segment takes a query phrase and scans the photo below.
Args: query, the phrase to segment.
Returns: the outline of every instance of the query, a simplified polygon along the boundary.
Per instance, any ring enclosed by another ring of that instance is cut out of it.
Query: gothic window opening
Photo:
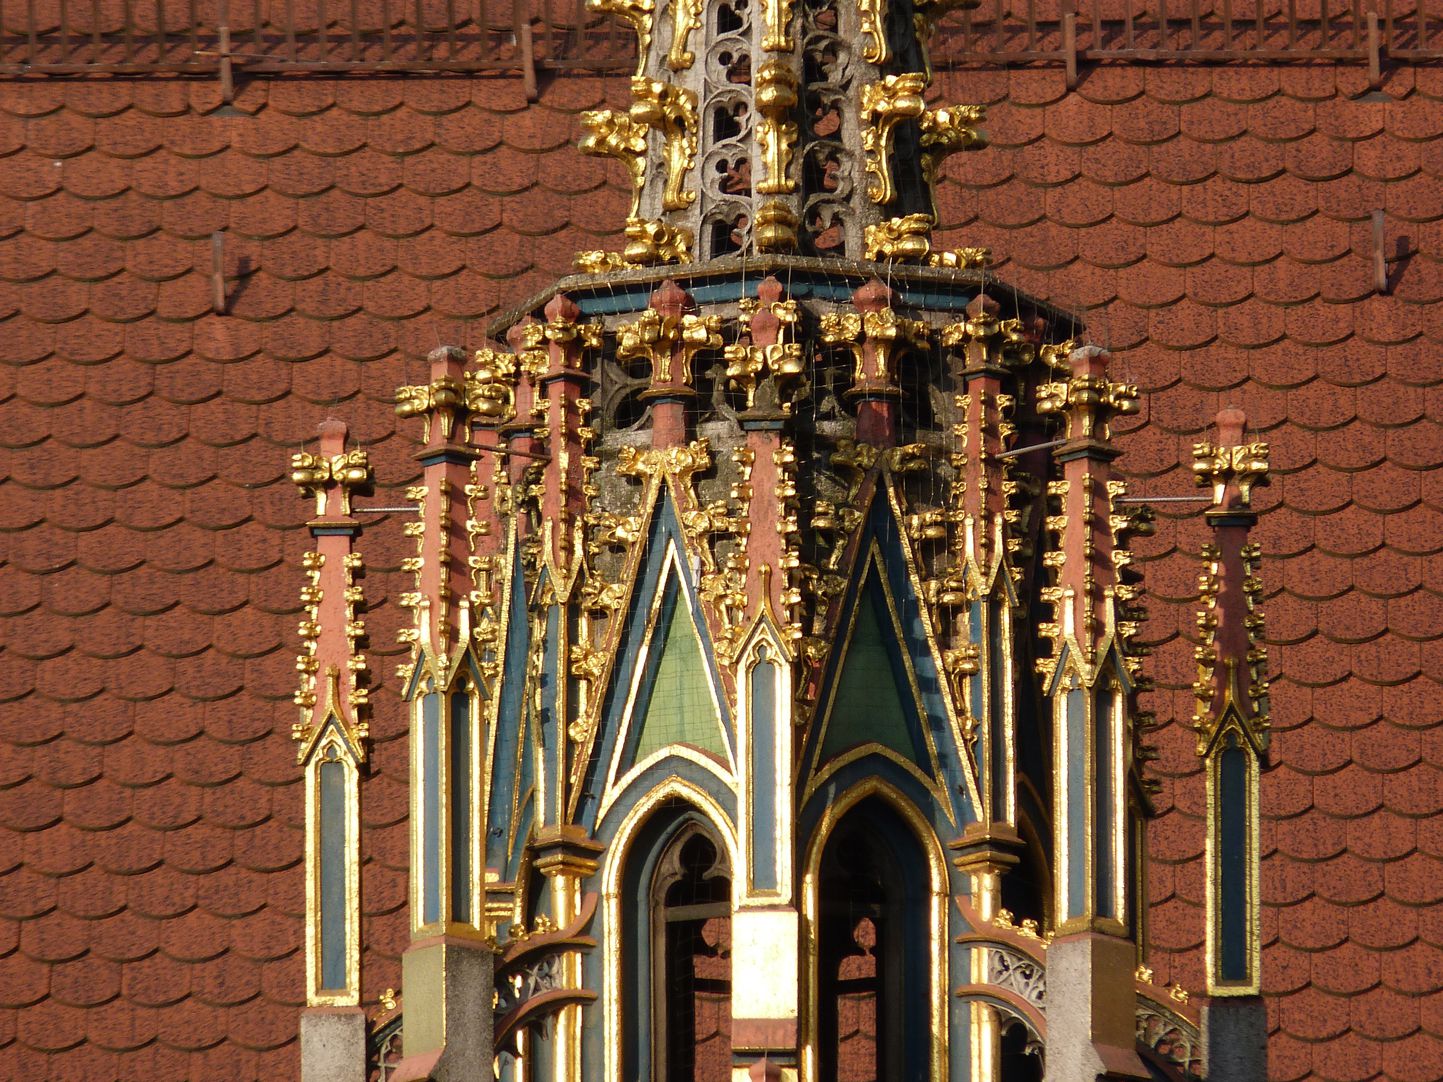
[[[1043,1066],[1036,1040],[1023,1023],[1014,1021],[1009,1025],[1004,1017],[1000,1048],[999,1075],[1000,1082],[1042,1082]]]
[[[699,825],[689,823],[671,841],[657,865],[650,894],[652,978],[652,1082],[729,1082],[731,1075],[731,874],[721,848]]]
[[[859,804],[836,826],[822,855],[819,886],[818,1057],[821,1082],[924,1082],[928,1075],[930,1012],[918,1007],[929,1002],[928,940],[930,935],[926,858],[914,835],[884,803],[872,799]]]

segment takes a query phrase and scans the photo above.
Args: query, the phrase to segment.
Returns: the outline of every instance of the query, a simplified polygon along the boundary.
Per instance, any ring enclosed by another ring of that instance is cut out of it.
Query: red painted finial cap
[[[1239,446],[1243,441],[1243,434],[1246,428],[1247,418],[1244,411],[1234,406],[1224,406],[1217,415],[1216,422],[1218,433],[1218,443],[1222,446]]]
[[[331,417],[322,421],[318,427],[320,442],[321,454],[331,456],[341,453],[344,449],[348,428],[344,421]]]

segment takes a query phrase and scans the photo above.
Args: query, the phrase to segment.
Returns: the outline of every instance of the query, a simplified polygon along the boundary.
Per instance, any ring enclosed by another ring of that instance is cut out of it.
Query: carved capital
[[[900,396],[897,374],[897,358],[906,348],[924,342],[929,331],[925,323],[900,316],[891,306],[892,291],[876,280],[857,289],[853,296],[854,311],[828,314],[821,320],[821,338],[826,343],[847,345],[852,351],[855,364],[853,387],[847,393],[853,396]]]
[[[639,314],[638,319],[617,327],[617,358],[623,362],[646,361],[651,367],[651,394],[692,393],[691,361],[695,354],[704,349],[719,349],[722,344],[720,333],[721,317],[716,315],[702,316],[681,311],[691,299],[673,283],[667,282],[653,294],[653,305]]]
[[[1050,382],[1039,388],[1037,400],[1038,413],[1061,416],[1066,425],[1067,438],[1071,440],[1106,440],[1110,438],[1110,422],[1115,416],[1132,414],[1138,411],[1138,391],[1135,385],[1112,381],[1105,375],[1109,356],[1101,347],[1087,346],[1073,350],[1069,358],[1069,375],[1067,379]]]
[[[781,300],[782,286],[776,278],[769,277],[760,284],[757,298],[742,301],[740,307],[744,342],[725,347],[726,374],[731,385],[744,391],[747,411],[755,408],[757,386],[768,375],[774,381],[776,406],[784,411],[790,410],[791,398],[802,377],[804,369],[801,344],[795,340],[801,313],[796,300]]]
[[[351,495],[354,490],[370,484],[372,477],[366,452],[358,448],[347,451],[344,447],[348,430],[345,423],[333,418],[325,421],[319,426],[320,444],[318,453],[299,452],[292,457],[291,478],[303,494],[315,498],[317,518],[333,515],[349,516],[351,512]],[[329,506],[332,493],[337,497],[335,506]]]
[[[433,433],[443,442],[449,443],[459,435],[460,443],[468,442],[470,436],[464,424],[470,412],[462,370],[464,354],[457,347],[441,346],[430,352],[432,376],[431,383],[397,388],[395,412],[401,417],[420,416],[423,422],[423,442],[432,443]]]
[[[1245,417],[1239,409],[1226,408],[1217,417],[1218,439],[1216,443],[1200,442],[1193,446],[1193,470],[1197,487],[1211,489],[1214,511],[1245,511],[1251,507],[1252,489],[1269,485],[1269,461],[1270,449],[1267,443],[1243,440]]]

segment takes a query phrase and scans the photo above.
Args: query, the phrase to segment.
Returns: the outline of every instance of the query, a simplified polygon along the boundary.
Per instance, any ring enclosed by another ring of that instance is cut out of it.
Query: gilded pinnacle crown
[[[589,0],[590,9],[623,18],[637,34],[638,61],[628,109],[584,113],[581,152],[616,159],[624,165],[633,188],[622,251],[580,253],[577,268],[594,274],[620,268],[706,261],[736,253],[781,253],[965,267],[985,259],[984,251],[934,252],[931,233],[938,220],[933,194],[943,160],[955,152],[984,146],[982,106],[929,107],[925,96],[932,80],[926,45],[934,22],[954,7],[976,7],[978,1],[904,4],[893,10],[888,0],[832,0],[820,3],[677,0],[662,10],[651,0]]]

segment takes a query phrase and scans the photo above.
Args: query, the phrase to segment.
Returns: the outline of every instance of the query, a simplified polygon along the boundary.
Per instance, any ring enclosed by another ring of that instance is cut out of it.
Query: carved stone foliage
[[[708,45],[704,75],[701,166],[702,216],[698,246],[700,258],[710,258],[741,250],[747,244],[755,179],[753,163],[754,125],[752,84],[755,62],[751,52],[753,6],[752,0],[726,0],[708,7]]]
[[[998,987],[1015,993],[1023,1000],[1045,1013],[1047,996],[1046,975],[1044,966],[1019,951],[1000,945],[986,947],[986,966],[987,982]]]
[[[801,211],[802,249],[809,254],[842,254],[847,233],[855,227],[856,215],[852,200],[857,166],[844,134],[844,117],[855,69],[851,45],[841,33],[837,0],[801,0],[800,33],[802,56],[801,120],[800,131],[803,201]]]
[[[1139,994],[1137,998],[1136,1038],[1140,1046],[1150,1049],[1165,1061],[1178,1067],[1188,1079],[1197,1079],[1202,1077],[1202,1043],[1198,1027],[1178,1012],[1149,996]]]

